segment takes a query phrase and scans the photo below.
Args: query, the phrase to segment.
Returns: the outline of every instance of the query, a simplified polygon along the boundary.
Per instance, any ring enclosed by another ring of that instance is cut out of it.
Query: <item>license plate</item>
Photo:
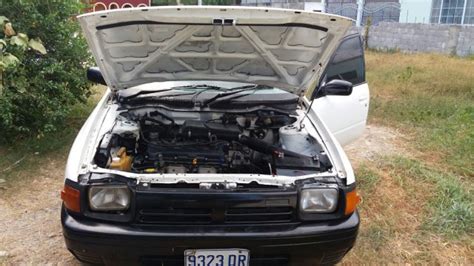
[[[184,251],[185,261],[185,266],[249,266],[249,251],[245,249],[189,249]]]

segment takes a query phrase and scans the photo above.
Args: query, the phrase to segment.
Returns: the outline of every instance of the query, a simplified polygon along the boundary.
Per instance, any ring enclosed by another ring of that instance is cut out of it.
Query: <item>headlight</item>
[[[130,204],[130,190],[125,186],[92,186],[89,190],[89,204],[91,209],[95,211],[122,211],[128,209]]]
[[[302,189],[300,197],[300,211],[307,213],[330,213],[335,211],[337,207],[338,199],[338,192],[337,188],[312,188],[310,189]]]

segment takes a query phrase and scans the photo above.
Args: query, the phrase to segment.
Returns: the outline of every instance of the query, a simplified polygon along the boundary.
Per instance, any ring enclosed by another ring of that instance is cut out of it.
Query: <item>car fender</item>
[[[78,175],[87,170],[88,166],[86,160],[87,156],[91,149],[94,149],[95,139],[101,126],[104,116],[107,111],[107,104],[111,96],[111,92],[108,88],[103,96],[88,118],[87,119],[78,133],[71,147],[67,161],[65,172],[65,178],[75,182],[77,182]]]

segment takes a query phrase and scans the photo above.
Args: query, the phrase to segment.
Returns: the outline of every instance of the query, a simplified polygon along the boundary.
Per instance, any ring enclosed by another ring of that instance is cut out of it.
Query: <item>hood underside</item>
[[[278,87],[299,94],[314,85],[330,57],[352,22],[348,19],[332,15],[291,10],[236,7],[160,7],[143,9],[125,9],[92,13],[80,16],[79,19],[90,47],[107,83],[113,91],[152,82],[186,80],[212,80],[245,82]]]

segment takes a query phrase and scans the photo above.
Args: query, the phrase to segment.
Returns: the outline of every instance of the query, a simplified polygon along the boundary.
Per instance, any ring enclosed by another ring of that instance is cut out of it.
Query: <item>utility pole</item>
[[[464,3],[462,15],[461,22],[461,24],[465,24],[465,17],[467,6],[467,2],[469,1],[465,0]]]
[[[438,20],[438,24],[441,24],[442,12],[444,4],[444,0],[441,0],[440,7],[439,17]]]
[[[357,2],[358,6],[357,11],[356,26],[359,27],[361,26],[363,17],[363,11],[365,3],[365,0],[358,0]]]

